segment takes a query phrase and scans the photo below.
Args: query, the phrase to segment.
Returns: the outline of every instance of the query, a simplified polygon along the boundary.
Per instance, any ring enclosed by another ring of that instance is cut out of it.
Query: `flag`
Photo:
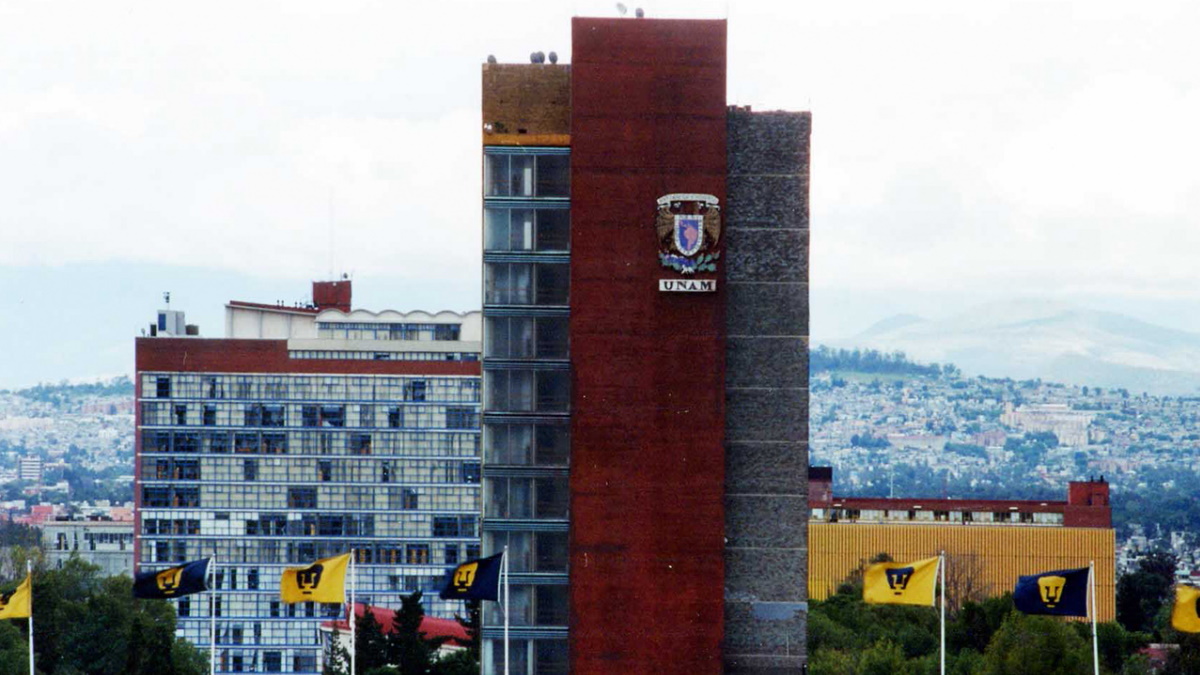
[[[133,587],[134,598],[153,599],[172,599],[208,590],[207,577],[211,559],[207,558],[158,571],[143,572],[136,575]]]
[[[309,601],[323,603],[346,603],[345,584],[346,573],[350,560],[350,553],[319,560],[307,567],[286,569],[282,574],[280,585],[281,600],[286,603],[293,603]]]
[[[11,592],[0,594],[0,619],[12,619],[27,618],[31,616],[31,573]]]
[[[1019,577],[1013,592],[1013,598],[1016,609],[1027,614],[1039,614],[1088,617],[1089,568],[1054,571],[1033,575]]]
[[[1200,588],[1180,585],[1175,588],[1175,601],[1171,617],[1171,624],[1173,628],[1181,632],[1196,633],[1200,632]]]
[[[864,583],[863,598],[865,602],[881,604],[902,604],[934,606],[939,558],[929,558],[910,563],[900,563],[890,562],[871,565],[864,574]]]
[[[439,597],[443,599],[472,599],[497,601],[499,597],[500,576],[502,564],[503,552],[486,558],[468,561],[447,572],[444,585]]]

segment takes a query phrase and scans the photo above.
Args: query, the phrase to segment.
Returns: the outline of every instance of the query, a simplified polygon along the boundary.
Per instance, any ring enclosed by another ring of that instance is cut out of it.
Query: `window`
[[[156,398],[169,398],[171,394],[170,377],[161,376],[156,378]]]
[[[177,425],[187,425],[187,406],[184,404],[176,404],[173,409],[174,413],[174,423]]]
[[[350,450],[352,454],[359,455],[368,455],[372,454],[372,439],[371,434],[365,434],[357,433],[350,436]]]
[[[278,651],[265,651],[263,654],[263,671],[269,673],[282,671],[282,653]]]
[[[327,427],[345,427],[345,407],[338,405],[324,405],[320,407],[320,426]]]
[[[559,197],[564,198],[569,196],[569,155],[563,153],[533,154],[508,154],[490,153],[485,155],[484,178],[484,192],[486,197]]]
[[[406,383],[404,392],[406,401],[421,402],[426,401],[426,382],[423,380],[413,380]]]
[[[317,508],[317,492],[316,488],[294,488],[288,488],[288,508]]]
[[[216,406],[211,404],[206,404],[203,409],[202,424],[205,426],[214,426],[216,423]]]
[[[406,564],[429,564],[429,544],[407,544],[405,548],[406,554]]]
[[[391,406],[388,408],[387,419],[387,424],[389,428],[400,428],[402,425],[402,415],[400,406]]]
[[[262,443],[261,448],[262,452],[266,454],[285,454],[287,450],[287,434],[277,433],[263,433],[261,439]]]
[[[245,481],[253,481],[257,480],[257,474],[258,464],[257,460],[248,459],[243,461],[243,477]]]
[[[209,448],[209,452],[216,453],[225,453],[229,452],[229,434],[225,433],[210,433],[207,437]]]
[[[324,482],[331,482],[332,466],[332,462],[328,460],[322,460],[318,462],[318,469],[319,481]]]
[[[320,426],[320,418],[319,407],[315,405],[303,405],[301,411],[301,422],[303,427],[316,427]]]
[[[297,654],[293,656],[293,672],[308,672],[317,670],[316,664],[317,660],[317,656],[314,652],[313,654]]]
[[[542,251],[565,252],[569,250],[569,211],[565,208],[507,208],[503,206],[490,206],[485,208],[484,221],[485,250],[496,251]]]
[[[178,453],[194,453],[199,452],[199,437],[196,433],[186,432],[178,432],[174,434],[174,451]]]
[[[460,481],[464,483],[473,484],[479,484],[481,477],[481,465],[477,462],[463,462],[460,466]]]
[[[444,551],[444,563],[447,565],[455,565],[459,563],[459,544],[446,544]]]
[[[415,489],[404,489],[402,493],[402,508],[408,510],[414,510],[419,508],[419,496]]]
[[[190,598],[181,598],[177,604],[178,612],[178,616],[182,617],[186,617],[190,616]]]
[[[459,340],[461,328],[459,324],[435,324],[434,333],[434,340],[439,341],[455,341]]]
[[[281,427],[285,426],[285,407],[282,405],[272,404],[272,405],[262,405],[262,426],[267,427]]]
[[[449,429],[478,429],[478,415],[472,408],[447,408],[446,413],[446,427]]]
[[[236,433],[234,439],[234,448],[236,453],[257,453],[259,449],[259,438],[258,434],[252,433]]]

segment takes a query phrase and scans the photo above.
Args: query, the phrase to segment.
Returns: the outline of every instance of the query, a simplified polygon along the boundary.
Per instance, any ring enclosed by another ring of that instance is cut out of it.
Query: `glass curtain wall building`
[[[147,338],[138,340],[137,564],[142,571],[215,555],[218,564],[214,607],[206,593],[175,601],[180,635],[207,652],[210,644],[210,610],[216,614],[217,672],[320,673],[323,659],[320,624],[344,613],[341,605],[280,604],[279,580],[282,570],[352,550],[356,551],[358,602],[396,609],[404,595],[424,589],[426,610],[430,615],[452,617],[461,604],[436,599],[445,568],[480,554],[480,385],[477,340],[443,345],[471,359],[410,360],[401,355],[429,348],[414,336],[408,343],[392,334],[383,339],[355,341],[339,328],[337,348],[366,354],[395,353],[395,359],[299,358],[286,340]],[[472,324],[472,338],[479,334],[477,313],[438,330],[457,342],[461,323]],[[376,333],[357,324],[349,330]]]
[[[568,460],[569,455],[570,373],[568,336],[569,264],[569,148],[563,147],[486,146],[484,152],[484,446],[487,468],[484,478],[484,555],[508,550],[510,570],[511,673],[566,673],[567,661]],[[503,673],[502,615],[494,603],[485,603],[483,672]]]

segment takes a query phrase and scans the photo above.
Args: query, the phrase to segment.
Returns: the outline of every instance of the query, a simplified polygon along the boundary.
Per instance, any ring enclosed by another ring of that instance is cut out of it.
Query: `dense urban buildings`
[[[1095,563],[1097,616],[1100,621],[1115,620],[1115,540],[1109,500],[1109,484],[1102,480],[1070,481],[1066,501],[838,497],[832,491],[832,470],[828,467],[812,467],[809,472],[810,505],[808,586],[811,598],[823,599],[874,556],[885,552],[898,562],[947,555],[948,593],[976,601],[1011,591],[1018,576],[1054,570],[1080,568]]]
[[[480,314],[351,310],[351,281],[314,282],[312,302],[286,305],[231,302],[226,307],[226,339],[205,339],[173,313],[161,313],[153,336],[137,339],[136,564],[140,571],[211,556],[218,561],[216,611],[217,672],[321,672],[321,624],[345,611],[340,605],[280,604],[278,581],[283,568],[355,550],[358,601],[382,608],[399,608],[401,595],[437,587],[446,567],[479,555],[480,469]],[[209,648],[210,598],[198,595],[176,601],[180,634],[201,648]],[[426,593],[426,610],[444,616],[460,608]]]
[[[501,614],[488,602],[484,619],[483,673],[525,675],[648,673],[677,674],[799,672],[805,660],[806,579],[808,113],[759,113],[726,104],[725,20],[574,19],[571,65],[535,54],[531,64],[484,64],[482,105],[484,184],[484,555],[507,549],[510,555],[512,648],[504,653]]]

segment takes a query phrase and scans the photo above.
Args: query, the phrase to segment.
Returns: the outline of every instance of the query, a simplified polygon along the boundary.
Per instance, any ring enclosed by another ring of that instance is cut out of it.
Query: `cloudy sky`
[[[569,63],[572,15],[616,15],[615,2],[493,0],[489,2],[249,1],[169,2],[9,0],[0,4],[0,373],[0,388],[131,370],[133,338],[161,304],[163,290],[207,335],[220,336],[225,300],[306,300],[309,280],[352,273],[357,304],[372,309],[479,307],[479,68],[489,53],[507,62],[527,62],[529,51],[555,51]],[[812,110],[812,330],[817,339],[849,335],[893,313],[943,314],[984,300],[1040,296],[1115,310],[1168,326],[1199,331],[1200,152],[1199,2],[873,2],[643,1],[649,17],[686,14],[729,19],[729,102],[764,109]]]

